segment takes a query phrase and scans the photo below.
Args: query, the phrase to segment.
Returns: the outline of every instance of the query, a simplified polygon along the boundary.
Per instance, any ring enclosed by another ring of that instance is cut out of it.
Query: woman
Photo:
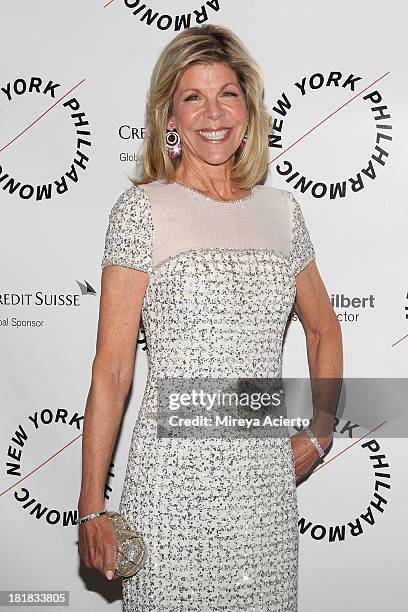
[[[267,173],[269,116],[264,104],[261,71],[240,40],[227,28],[209,25],[183,30],[164,49],[153,71],[147,103],[147,137],[144,143],[142,176],[121,195],[111,210],[105,241],[97,348],[92,371],[92,383],[87,402],[83,438],[83,474],[78,510],[81,517],[103,509],[105,480],[126,397],[133,377],[135,348],[141,312],[149,351],[149,373],[143,401],[135,424],[119,510],[133,527],[143,533],[149,553],[146,564],[137,574],[122,581],[124,610],[128,612],[263,611],[294,612],[297,608],[297,565],[298,543],[296,481],[310,473],[319,458],[319,448],[328,449],[333,431],[315,438],[304,435],[225,439],[161,438],[157,436],[158,381],[162,378],[280,378],[283,334],[293,303],[305,330],[310,372],[316,378],[340,377],[342,368],[341,332],[316,265],[314,249],[299,205],[290,192],[263,185]],[[79,553],[88,567],[96,567],[107,575],[115,569],[115,539],[109,518],[103,515],[80,524]]]

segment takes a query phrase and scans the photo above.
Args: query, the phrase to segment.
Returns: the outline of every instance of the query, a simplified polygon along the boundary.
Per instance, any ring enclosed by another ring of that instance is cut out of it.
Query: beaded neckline
[[[219,203],[230,203],[232,204],[242,202],[248,200],[252,198],[254,194],[254,187],[251,187],[251,190],[249,194],[241,198],[232,200],[224,200],[211,198],[211,197],[204,194],[200,191],[185,184],[175,180],[175,183],[186,189],[195,193],[199,195],[205,199],[212,202]]]

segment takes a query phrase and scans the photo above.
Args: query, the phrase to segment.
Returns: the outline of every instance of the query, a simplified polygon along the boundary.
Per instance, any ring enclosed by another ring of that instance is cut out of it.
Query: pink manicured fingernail
[[[106,573],[106,577],[110,580],[112,580],[113,576],[114,576],[114,572],[112,570],[108,570]]]

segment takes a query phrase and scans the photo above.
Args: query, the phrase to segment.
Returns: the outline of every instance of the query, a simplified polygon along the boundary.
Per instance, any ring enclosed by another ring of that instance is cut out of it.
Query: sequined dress
[[[281,377],[283,336],[296,293],[295,276],[316,256],[300,205],[289,191],[256,184],[248,196],[232,201],[214,200],[185,185],[159,181],[131,187],[120,195],[110,212],[101,267],[112,265],[129,267],[148,272],[149,278],[142,306],[142,318],[147,342],[148,374],[144,395],[134,427],[119,509],[133,527],[143,533],[148,549],[146,564],[135,576],[122,579],[123,612],[297,612],[298,537],[298,510],[293,455],[289,437],[217,439],[166,439],[157,436],[157,382],[161,377],[244,378]]]

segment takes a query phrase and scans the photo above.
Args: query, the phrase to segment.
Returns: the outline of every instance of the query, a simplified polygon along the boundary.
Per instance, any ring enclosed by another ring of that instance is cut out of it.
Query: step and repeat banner
[[[0,507],[2,543],[0,582],[2,591],[57,591],[67,593],[73,611],[121,610],[121,585],[84,566],[78,557],[76,517],[81,474],[81,443],[83,419],[96,343],[103,247],[109,212],[120,193],[130,186],[145,133],[144,116],[146,94],[153,65],[165,44],[184,28],[209,23],[228,26],[243,40],[265,73],[265,100],[275,122],[271,139],[268,184],[291,191],[301,204],[316,252],[316,261],[343,331],[345,379],[405,379],[408,355],[407,216],[405,193],[408,136],[405,26],[408,15],[403,3],[357,2],[286,2],[215,0],[86,0],[1,2],[0,75],[0,247],[1,435]],[[339,420],[332,449],[322,465],[298,489],[299,519],[299,612],[359,610],[401,612],[404,608],[404,568],[406,563],[407,445],[403,430],[388,433],[390,404],[385,401],[382,416],[375,412],[364,428],[352,418]],[[132,431],[143,394],[148,365],[143,327],[139,331],[134,382],[106,482],[106,501],[110,510],[118,507]],[[293,312],[283,349],[284,377],[308,377],[308,365],[303,327]],[[2,594],[1,604],[12,609],[18,604]]]

